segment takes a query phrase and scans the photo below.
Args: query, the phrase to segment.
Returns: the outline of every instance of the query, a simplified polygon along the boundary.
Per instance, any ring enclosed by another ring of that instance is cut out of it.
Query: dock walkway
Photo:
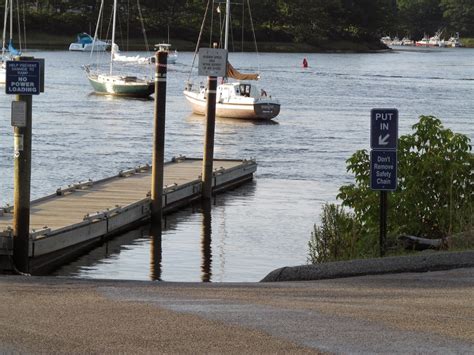
[[[30,267],[34,270],[39,270],[57,263],[69,254],[111,235],[118,233],[136,224],[145,222],[150,216],[151,167],[147,165],[120,172],[117,176],[94,182],[88,181],[60,188],[54,194],[32,201],[30,212]],[[179,157],[165,164],[164,175],[163,212],[167,213],[200,198],[201,192],[201,178],[202,160]],[[257,167],[255,161],[239,160],[214,160],[213,192],[218,192],[252,179]],[[5,207],[0,210],[0,270],[9,269],[7,255],[12,251],[12,207]]]

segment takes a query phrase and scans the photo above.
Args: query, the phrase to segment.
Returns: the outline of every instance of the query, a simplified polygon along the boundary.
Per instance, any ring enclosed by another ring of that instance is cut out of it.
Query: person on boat
[[[302,62],[303,66],[303,68],[307,68],[308,66],[308,62],[306,58],[306,56],[303,60],[303,64]]]

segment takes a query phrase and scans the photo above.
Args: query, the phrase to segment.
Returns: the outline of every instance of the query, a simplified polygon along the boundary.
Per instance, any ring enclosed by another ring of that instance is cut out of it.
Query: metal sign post
[[[33,57],[16,57],[14,61],[6,61],[6,83],[5,88],[6,94],[16,94],[16,101],[12,101],[12,125],[14,129],[14,193],[13,226],[14,243],[13,248],[13,258],[16,268],[21,272],[29,273],[29,240],[30,218],[30,196],[31,174],[32,128],[32,95],[40,95],[43,80],[40,61],[35,61]]]
[[[217,77],[226,75],[227,63],[227,50],[223,49],[209,48],[201,48],[199,52],[199,75],[208,76],[207,100],[206,117],[206,133],[204,145],[203,163],[202,170],[202,195],[203,199],[211,199],[212,195],[213,163],[215,126],[216,102]]]
[[[379,242],[380,256],[384,256],[386,249],[385,245],[387,232],[387,212],[388,208],[387,197],[387,191],[394,191],[397,187],[397,157],[398,127],[398,109],[373,109],[371,112],[371,146],[372,150],[370,153],[370,185],[372,190],[380,191],[380,231]]]

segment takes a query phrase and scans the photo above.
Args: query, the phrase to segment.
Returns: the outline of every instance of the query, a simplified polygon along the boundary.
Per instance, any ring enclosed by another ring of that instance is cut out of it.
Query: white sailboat
[[[114,0],[112,27],[112,42],[109,72],[107,73],[103,73],[99,71],[92,71],[89,66],[85,66],[87,77],[95,92],[99,94],[106,94],[118,96],[139,97],[149,97],[154,91],[155,84],[153,80],[145,78],[140,78],[136,76],[122,75],[114,74],[114,66],[115,46],[113,45],[115,42],[115,35],[117,11],[117,0]],[[100,12],[101,14],[103,7],[103,0],[102,0]],[[97,29],[99,25],[99,21],[98,20]]]
[[[245,74],[238,72],[229,62],[227,65],[227,76],[222,84],[218,85],[217,89],[216,108],[216,116],[221,117],[244,119],[252,119],[267,120],[275,118],[280,112],[280,102],[268,95],[265,90],[259,88],[253,83],[261,77],[257,74]],[[196,88],[192,83],[188,82],[184,91],[184,95],[190,104],[194,113],[201,115],[205,115],[206,109],[206,98],[207,88],[201,86]],[[224,49],[228,49],[229,24],[230,20],[230,0],[226,0],[226,4]],[[239,80],[235,82],[229,82],[227,78],[233,78]]]
[[[15,49],[13,45],[13,5],[12,0],[5,0],[5,4],[4,23],[2,39],[2,53],[0,65],[0,84],[5,84],[6,80],[6,61],[10,59],[15,56],[21,55],[21,52]],[[9,41],[7,46],[6,40],[7,28],[8,16],[9,18]]]

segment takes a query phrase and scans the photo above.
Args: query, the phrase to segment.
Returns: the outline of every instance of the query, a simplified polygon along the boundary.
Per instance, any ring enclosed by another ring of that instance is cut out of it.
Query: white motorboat
[[[102,52],[107,50],[110,46],[110,42],[103,41],[98,39],[94,40],[94,38],[87,33],[83,32],[78,34],[76,42],[71,43],[69,47],[69,51],[81,51],[83,52],[92,51]]]
[[[155,44],[155,50],[160,51],[164,51],[168,53],[167,62],[169,64],[175,64],[177,60],[178,56],[178,54],[177,50],[171,49],[171,44],[167,43],[158,43],[160,44]]]
[[[451,37],[446,41],[446,45],[449,47],[462,47],[464,46],[460,40],[459,32],[457,32],[456,35]]]

